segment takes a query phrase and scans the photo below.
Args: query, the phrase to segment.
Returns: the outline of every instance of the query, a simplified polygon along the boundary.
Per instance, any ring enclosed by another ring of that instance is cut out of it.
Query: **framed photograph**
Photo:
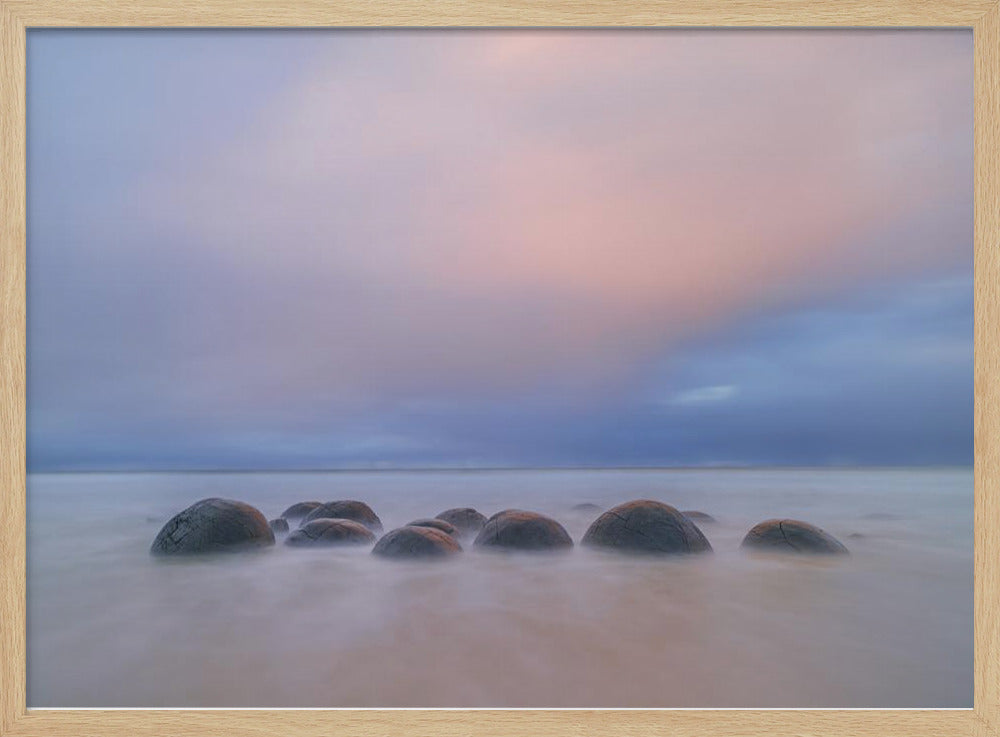
[[[998,349],[1000,262],[1000,5],[997,1],[928,3],[537,3],[523,9],[488,3],[130,2],[0,0],[0,735],[578,735],[582,733],[773,735],[1000,735]]]

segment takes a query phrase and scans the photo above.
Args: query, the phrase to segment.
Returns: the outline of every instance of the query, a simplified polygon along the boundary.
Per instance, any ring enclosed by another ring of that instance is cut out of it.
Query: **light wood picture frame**
[[[789,0],[772,4],[753,0],[540,0],[530,3],[505,3],[492,0],[367,1],[281,0],[0,0],[0,662],[0,735],[273,735],[508,735],[655,734],[688,735],[1000,735],[1000,379],[1000,356],[996,341],[1000,319],[1000,0]],[[444,27],[656,27],[965,27],[973,29],[975,69],[975,665],[974,708],[966,710],[454,710],[28,710],[26,704],[26,320],[26,31],[46,27],[271,27],[437,26]]]

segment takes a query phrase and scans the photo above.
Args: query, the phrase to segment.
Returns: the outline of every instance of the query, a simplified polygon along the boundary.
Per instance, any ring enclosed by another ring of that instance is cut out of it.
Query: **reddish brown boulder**
[[[634,500],[618,506],[606,512],[593,522],[582,540],[582,544],[622,552],[652,554],[686,554],[712,551],[711,545],[694,523],[672,506],[651,500]]]
[[[573,546],[573,542],[566,530],[556,521],[542,514],[521,510],[506,510],[496,514],[489,519],[474,541],[474,546],[482,548],[537,551],[565,549]]]
[[[417,527],[406,526],[391,531],[382,537],[373,548],[372,553],[381,557],[406,559],[423,558],[441,558],[460,553],[463,549],[454,538],[440,530],[428,527]]]

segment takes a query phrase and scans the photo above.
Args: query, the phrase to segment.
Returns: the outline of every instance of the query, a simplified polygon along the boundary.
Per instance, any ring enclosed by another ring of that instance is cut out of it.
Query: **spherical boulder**
[[[463,537],[474,537],[482,529],[486,522],[486,517],[473,508],[453,508],[436,515],[437,519],[445,521],[457,528],[459,535]]]
[[[585,534],[582,543],[589,546],[605,548],[622,552],[652,554],[689,554],[712,551],[711,545],[695,524],[672,506],[651,500],[634,500],[610,509],[595,520]]]
[[[687,518],[697,523],[715,523],[717,520],[711,515],[701,511],[689,510],[687,511],[683,511],[680,513]]]
[[[150,551],[152,555],[174,555],[238,551],[274,545],[275,539],[266,517],[255,508],[243,502],[208,497],[196,503],[171,518],[163,527],[153,541]]]
[[[292,505],[285,510],[280,516],[287,520],[299,520],[305,517],[312,511],[321,505],[321,502],[315,501],[304,501]]]
[[[354,500],[338,500],[319,505],[302,519],[301,526],[316,519],[329,518],[353,520],[360,523],[373,532],[381,532],[383,527],[379,518],[371,508],[363,502]]]
[[[375,541],[375,534],[361,523],[352,520],[331,518],[320,518],[309,522],[292,532],[285,541],[286,545],[297,547],[356,545],[369,544]]]
[[[287,519],[280,517],[269,521],[269,526],[275,534],[287,534],[289,531],[289,525]]]
[[[565,529],[556,521],[542,514],[521,510],[512,509],[502,511],[490,517],[475,539],[474,546],[482,548],[536,551],[565,549],[573,546],[573,541]]]
[[[372,551],[373,554],[381,557],[402,559],[425,558],[440,558],[462,552],[462,547],[453,537],[437,529],[429,527],[405,526],[386,533],[376,544]]]
[[[422,518],[408,523],[407,526],[424,527],[437,529],[457,539],[460,533],[456,526],[444,520],[433,518]]]
[[[742,540],[741,548],[770,552],[809,554],[848,554],[848,550],[841,542],[825,531],[811,524],[801,521],[789,519],[770,519],[755,525]]]

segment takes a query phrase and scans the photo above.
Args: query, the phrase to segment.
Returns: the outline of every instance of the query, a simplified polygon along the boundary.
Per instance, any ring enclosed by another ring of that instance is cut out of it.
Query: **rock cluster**
[[[474,537],[474,547],[485,550],[546,551],[572,548],[574,542],[560,522],[540,513],[516,509],[503,510],[488,518],[473,508],[451,508],[432,518],[419,518],[376,539],[383,526],[380,519],[366,503],[354,500],[341,500],[324,503],[309,501],[293,504],[278,518],[268,521],[260,511],[245,502],[208,497],[181,511],[164,524],[149,549],[156,556],[237,551],[274,546],[275,534],[286,535],[285,543],[291,547],[375,544],[372,553],[386,558],[420,558],[449,556],[463,551],[458,539]],[[715,523],[713,516],[694,510],[683,511],[654,500],[633,500],[599,514],[581,540],[582,545],[622,552],[663,555],[711,552],[712,547],[695,522]],[[747,550],[783,553],[844,555],[850,552],[837,538],[809,523],[791,519],[769,519],[752,527],[740,545]],[[583,503],[572,508],[582,512],[600,511],[595,504]],[[299,528],[289,534],[288,520],[301,519]],[[864,539],[861,533],[852,533],[851,539]]]

